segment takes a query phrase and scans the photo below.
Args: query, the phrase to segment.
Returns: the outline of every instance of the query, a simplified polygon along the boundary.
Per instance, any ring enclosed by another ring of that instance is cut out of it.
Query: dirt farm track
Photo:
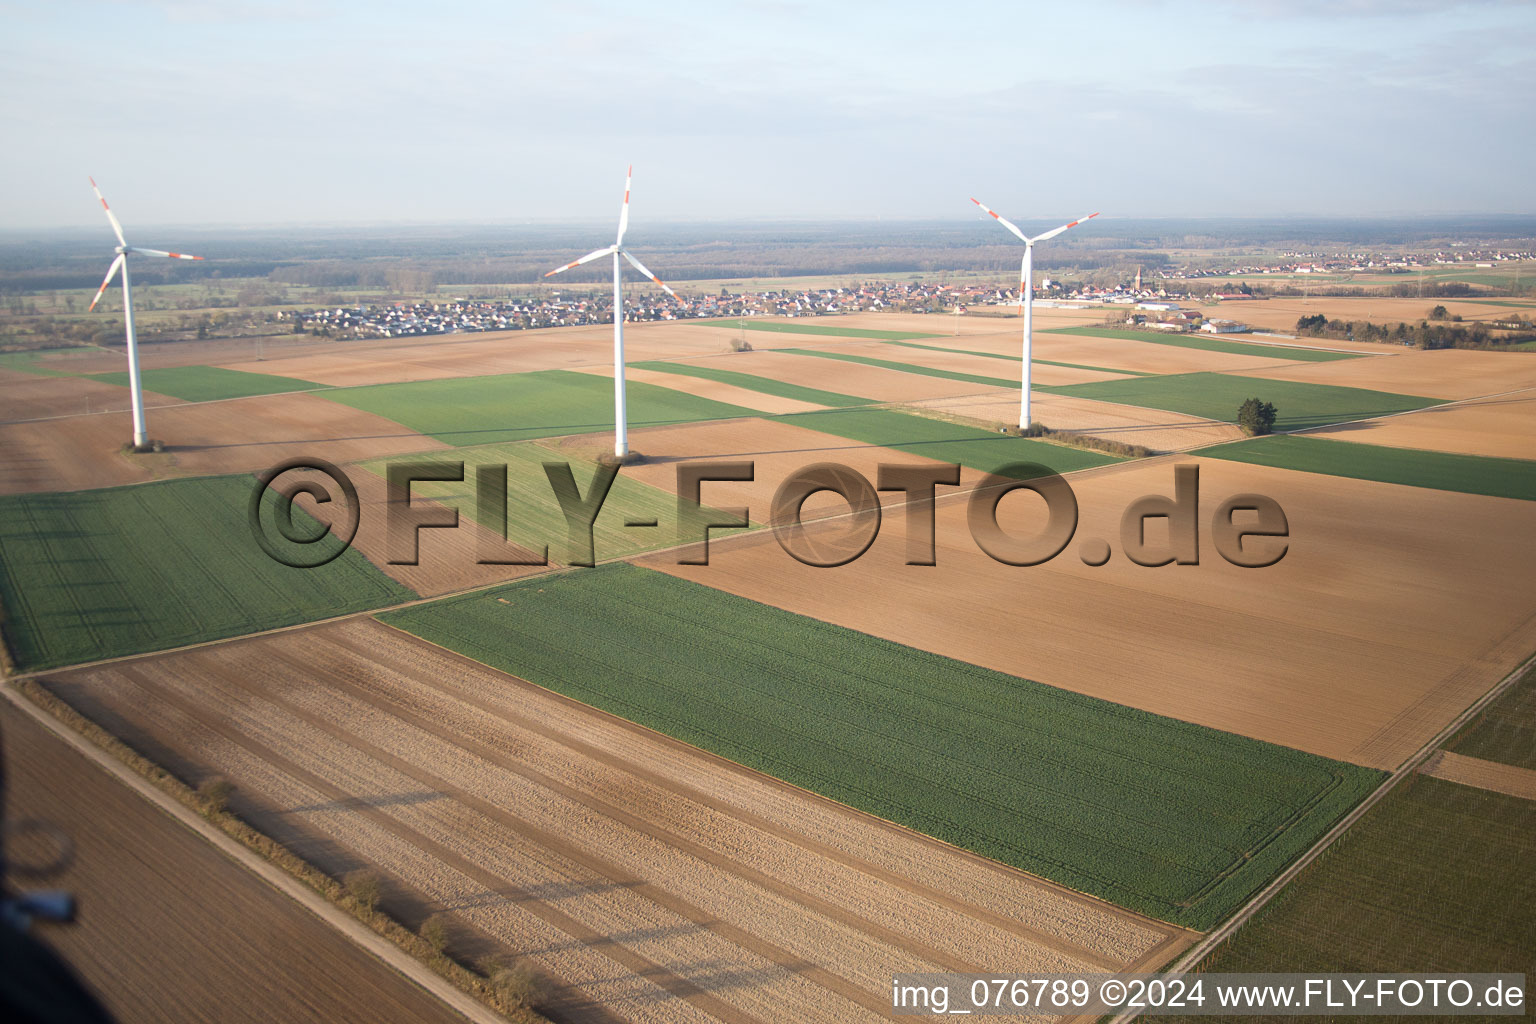
[[[237,811],[327,870],[347,869],[355,861],[389,866],[385,903],[403,918],[446,910],[477,948],[522,952],[559,987],[548,1011],[558,1018],[616,1020],[753,1022],[882,1019],[888,1012],[890,971],[1103,970],[1155,967],[1189,944],[1191,934],[1018,873],[743,769],[367,620],[355,621],[48,677],[47,687],[186,777],[218,772],[235,782]]]

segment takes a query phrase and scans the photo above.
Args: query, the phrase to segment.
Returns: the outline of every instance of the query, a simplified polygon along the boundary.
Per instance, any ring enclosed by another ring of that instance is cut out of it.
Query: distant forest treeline
[[[207,257],[203,262],[138,260],[134,278],[147,284],[196,283],[218,279],[267,278],[276,285],[417,291],[439,284],[485,285],[538,282],[546,271],[604,243],[613,229],[610,223],[563,226],[473,227],[219,231],[153,227],[135,231],[147,244],[180,248]],[[962,219],[953,224],[926,222],[637,225],[626,240],[664,280],[680,282],[724,278],[822,276],[963,271],[1011,276],[1019,268],[1020,246],[988,221]],[[1169,269],[1171,251],[1220,253],[1251,248],[1449,244],[1450,239],[1501,245],[1536,239],[1536,217],[1397,221],[1227,221],[1097,220],[1042,247],[1035,258],[1039,273],[1108,278],[1140,268],[1147,278]],[[111,238],[98,231],[77,230],[44,234],[0,233],[0,294],[96,287],[111,253]],[[565,275],[572,284],[600,282],[608,273],[601,263]],[[1020,221],[1026,233],[1054,226],[1054,221]]]

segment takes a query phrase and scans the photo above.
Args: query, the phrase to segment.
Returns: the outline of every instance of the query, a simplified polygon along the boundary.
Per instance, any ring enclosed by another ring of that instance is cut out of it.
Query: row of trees
[[[1536,333],[1495,333],[1483,324],[1461,325],[1454,322],[1430,324],[1427,320],[1419,323],[1377,324],[1362,320],[1347,321],[1328,318],[1321,314],[1300,317],[1295,327],[1299,336],[1355,341],[1410,345],[1422,349],[1464,348],[1477,349],[1507,348],[1536,340]],[[1450,319],[1443,306],[1437,306],[1431,313],[1439,313],[1442,319]]]

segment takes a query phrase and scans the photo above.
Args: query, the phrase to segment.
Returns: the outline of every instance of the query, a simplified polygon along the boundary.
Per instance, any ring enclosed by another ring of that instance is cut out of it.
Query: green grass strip
[[[1382,773],[1117,705],[970,665],[622,562],[385,613],[382,620],[464,655],[794,784],[964,848],[1158,918],[1205,930],[1227,916],[1380,782]],[[999,629],[1021,613],[999,608]]]
[[[885,447],[932,459],[964,465],[984,472],[995,473],[1015,463],[1034,463],[1061,474],[1123,460],[1109,454],[993,432],[957,423],[884,409],[845,409],[783,415],[777,420],[875,446]]]
[[[996,359],[1017,363],[1020,357],[1015,355],[1006,355],[982,351],[958,349],[893,340],[890,344],[907,347]],[[1133,376],[1155,376],[1155,373],[1064,362],[1037,358],[1031,358],[1032,364],[1047,365],[1092,371]]]
[[[1198,450],[1196,454],[1232,461],[1344,477],[1441,490],[1536,501],[1536,461],[1389,447],[1327,438],[1287,435],[1232,442]]]
[[[97,490],[0,496],[0,596],[6,612],[5,632],[21,669],[47,668],[229,637],[399,603],[418,596],[383,573],[353,547],[319,568],[291,568],[271,558],[257,545],[247,521],[247,506],[257,482],[251,475],[232,475],[178,480]],[[295,527],[301,534],[316,535],[321,525],[295,507]],[[278,542],[272,491],[263,514],[267,536]],[[300,558],[314,549],[282,546]],[[335,537],[320,542],[329,552]]]
[[[1319,349],[1226,341],[1214,336],[1092,327],[1054,328],[1040,333],[1061,334],[1137,341],[1192,349],[1297,361],[1330,361],[1359,358],[1364,354],[1338,352]]]
[[[1021,385],[1018,380],[943,370],[906,363],[838,352],[796,348],[774,350],[780,352],[845,361],[905,372],[984,385],[1007,387],[1019,389]]]
[[[207,366],[184,366],[141,370],[141,382],[145,390],[191,402],[200,402],[249,397],[270,394],[321,389],[329,386],[293,378]],[[130,378],[126,372],[88,374],[90,379],[127,387]]]
[[[613,429],[613,381],[608,377],[562,370],[548,370],[523,373],[387,384],[324,391],[323,397],[380,415],[456,447],[604,431]],[[630,381],[627,390],[629,428],[762,415],[758,411],[701,398],[672,389]]]
[[[797,385],[743,372],[657,360],[651,360],[629,364],[640,368],[710,380],[770,395],[831,407],[844,407],[871,404],[872,400]]]
[[[851,338],[881,340],[900,340],[943,337],[943,335],[918,332],[837,327],[825,325],[813,325],[800,318],[743,318],[745,319],[691,320],[683,322],[694,325],[733,328],[762,332],[833,336]]]
[[[1443,400],[1346,387],[1205,372],[1059,386],[1051,389],[1055,393],[1187,414],[1234,423],[1243,400],[1254,396],[1275,405],[1278,413],[1276,430],[1287,431],[1385,415],[1443,404]]]

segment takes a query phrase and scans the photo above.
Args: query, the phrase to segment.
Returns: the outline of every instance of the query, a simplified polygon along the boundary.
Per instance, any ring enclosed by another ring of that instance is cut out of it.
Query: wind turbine
[[[1032,339],[1032,256],[1035,243],[1050,239],[1079,224],[1099,214],[1095,212],[1034,237],[1028,237],[1015,225],[972,197],[971,201],[999,222],[1026,245],[1021,267],[1020,302],[1023,319],[1022,366],[1022,383],[1020,428],[1027,431],[1030,425],[1030,402]]]
[[[89,178],[92,188],[100,202],[119,243],[115,257],[87,312],[92,311],[110,284],[114,275],[121,269],[125,326],[131,397],[133,428],[133,443],[135,450],[144,450],[148,444],[136,340],[132,312],[130,279],[127,257],[129,253],[142,255],[187,260],[200,260],[204,257],[128,246],[121,227],[93,179]]]
[[[621,257],[675,298],[676,293],[652,273],[637,259],[622,247],[629,216],[630,185],[632,174],[632,166],[627,170],[624,196],[616,240],[612,245],[592,252],[572,262],[545,274],[546,278],[609,254],[613,256],[614,360],[615,448],[615,457],[622,461],[628,454],[625,370],[623,332],[622,265]]]

